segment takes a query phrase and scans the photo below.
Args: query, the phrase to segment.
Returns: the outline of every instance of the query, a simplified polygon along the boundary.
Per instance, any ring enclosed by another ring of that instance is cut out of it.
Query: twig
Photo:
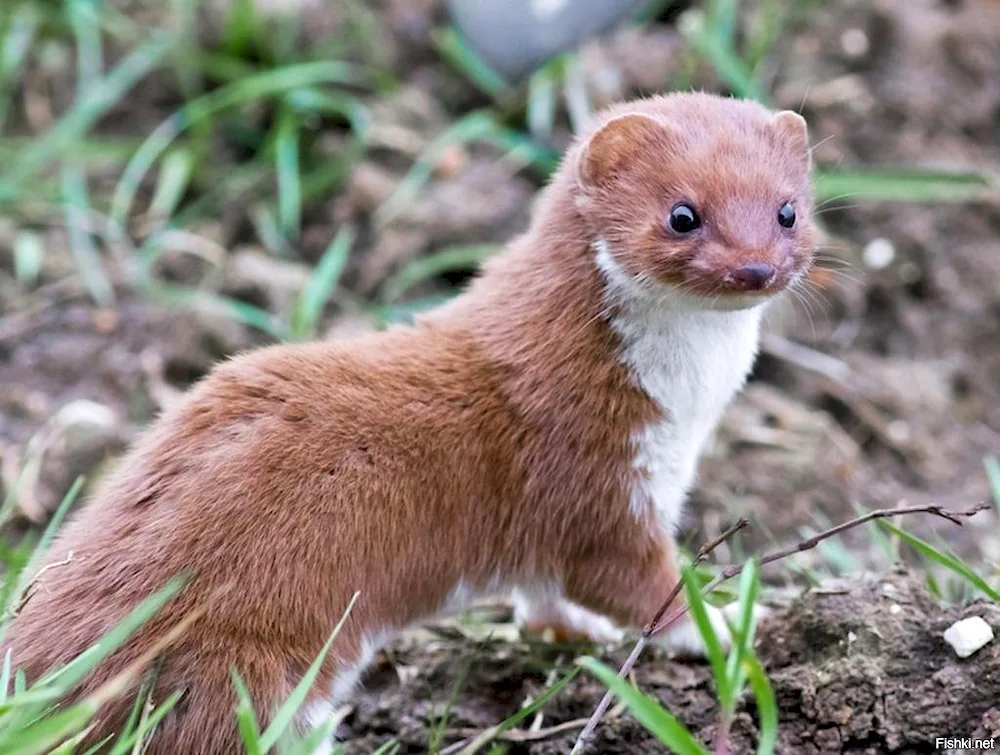
[[[499,740],[508,742],[519,743],[544,740],[562,733],[583,727],[588,719],[580,718],[543,728],[534,730],[512,729],[496,734],[495,730],[499,727],[492,727],[484,732],[473,729],[464,729],[451,732],[469,738],[444,748],[440,751],[442,755],[451,755],[460,751],[472,741],[479,741],[486,735],[492,740]]]
[[[36,588],[40,583],[41,578],[45,572],[51,569],[69,565],[72,561],[74,556],[73,551],[69,551],[65,559],[57,562],[50,563],[40,569],[33,577],[24,590],[17,604],[10,614],[10,618],[16,618],[27,604],[33,595]]]
[[[901,507],[873,511],[832,527],[808,538],[792,546],[767,554],[760,559],[761,566],[778,561],[801,552],[815,548],[821,542],[847,530],[876,519],[887,518],[908,514],[927,513],[941,517],[959,526],[963,524],[963,520],[991,507],[988,502],[982,501],[965,510],[961,511],[952,511],[935,504],[921,506]],[[745,564],[735,564],[724,567],[702,590],[702,595],[706,595],[721,583],[737,576],[743,571]],[[655,628],[654,633],[661,631],[683,616],[688,610],[686,605],[677,609],[668,616]]]
[[[712,540],[702,545],[691,562],[691,568],[701,563],[717,548],[737,532],[749,526],[749,520],[741,517],[736,523]],[[666,611],[680,593],[682,589],[682,582],[678,581],[656,613],[643,629],[643,635],[650,636],[655,633],[655,627]],[[629,669],[625,669],[622,679]]]
[[[573,720],[538,729],[511,729],[497,733],[498,726],[494,726],[484,731],[473,729],[462,729],[450,730],[449,734],[456,734],[467,738],[441,749],[440,755],[455,755],[474,742],[483,745],[491,741],[499,740],[514,743],[519,743],[544,740],[565,732],[581,728],[587,723],[588,719],[579,718]],[[613,719],[624,711],[625,705],[619,702],[606,716]]]
[[[762,335],[761,342],[761,349],[770,355],[826,378],[839,384],[845,386],[851,381],[852,375],[850,366],[844,361],[815,350],[772,333]]]
[[[821,542],[847,530],[876,519],[887,518],[909,514],[926,513],[941,517],[961,527],[963,520],[991,507],[987,501],[981,501],[966,510],[954,511],[946,509],[937,504],[876,510],[830,528],[789,547],[767,554],[760,559],[761,566],[781,560],[795,554],[814,548]],[[619,672],[620,679],[629,673],[652,635],[665,629],[685,615],[689,609],[687,605],[680,606],[664,618],[660,620],[674,598],[679,594],[681,586],[677,585],[671,593],[671,597],[653,619],[658,622],[650,632],[648,624]],[[602,699],[575,743],[570,755],[579,755],[589,742],[601,718],[607,709],[611,693],[607,692]],[[745,564],[733,564],[725,567],[700,591],[703,596],[709,594],[721,583],[737,576],[743,571]],[[742,526],[735,526],[699,551],[709,553],[709,545],[712,549]]]
[[[843,403],[884,445],[898,453],[917,468],[918,475],[923,461],[918,452],[907,443],[894,436],[887,421],[875,404],[863,394],[859,387],[856,376],[846,362],[771,333],[761,337],[761,349],[772,356],[819,376],[824,391]]]
[[[619,671],[619,678],[623,679],[628,675],[651,638],[658,629],[658,624],[666,611],[679,595],[683,585],[679,579],[658,610],[644,628],[628,657]],[[580,753],[593,736],[594,731],[613,700],[613,693],[609,690],[603,696],[574,745],[572,755]],[[702,546],[692,561],[692,566],[696,566],[703,561],[720,545],[738,531],[743,529],[749,525],[749,520],[741,518],[732,526],[717,537]]]

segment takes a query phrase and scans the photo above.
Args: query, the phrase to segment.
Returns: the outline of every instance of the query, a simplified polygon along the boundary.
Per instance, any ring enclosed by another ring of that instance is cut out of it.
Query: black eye
[[[683,203],[679,203],[672,208],[669,215],[669,224],[672,230],[678,233],[684,234],[694,231],[701,225],[701,221],[694,208],[687,204]]]
[[[796,214],[792,204],[785,202],[778,211],[778,221],[781,226],[786,228],[790,228],[794,226],[796,218]]]

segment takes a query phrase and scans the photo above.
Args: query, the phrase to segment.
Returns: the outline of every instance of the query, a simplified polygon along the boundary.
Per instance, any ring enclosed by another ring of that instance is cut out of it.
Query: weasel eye
[[[796,214],[792,204],[785,202],[778,211],[778,221],[781,226],[786,228],[790,228],[794,226],[796,218]]]
[[[681,234],[685,234],[693,231],[700,227],[701,221],[694,208],[687,204],[683,203],[679,203],[672,208],[669,215],[669,224],[672,230]]]

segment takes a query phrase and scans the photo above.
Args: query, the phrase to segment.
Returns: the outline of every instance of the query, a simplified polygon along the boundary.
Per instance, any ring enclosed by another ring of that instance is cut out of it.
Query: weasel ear
[[[772,119],[773,127],[783,140],[787,142],[793,151],[799,153],[808,163],[810,156],[808,130],[807,124],[804,118],[794,111],[784,110],[776,113]]]
[[[637,113],[628,113],[612,118],[591,135],[578,161],[577,172],[578,181],[584,187],[602,185],[629,164],[641,159],[659,144],[665,146],[669,139],[669,127],[649,116]]]

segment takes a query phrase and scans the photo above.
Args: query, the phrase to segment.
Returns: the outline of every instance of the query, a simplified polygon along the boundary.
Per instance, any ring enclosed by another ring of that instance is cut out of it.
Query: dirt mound
[[[927,753],[942,750],[934,742],[939,737],[997,738],[1000,745],[1000,640],[996,639],[967,659],[959,659],[942,635],[955,620],[979,615],[994,627],[1000,626],[1000,605],[978,600],[961,607],[937,605],[915,576],[899,573],[887,577],[825,583],[769,615],[758,631],[758,653],[766,667],[780,708],[778,753]],[[443,630],[433,640],[405,638],[380,656],[341,732],[352,755],[371,752],[390,738],[397,738],[404,753],[426,752],[432,733],[444,723],[440,741],[447,747],[471,738],[510,716],[568,669],[579,648],[542,648],[514,641],[475,642]],[[663,704],[708,745],[712,740],[717,709],[707,664],[667,658],[653,649],[635,669],[634,683]],[[547,706],[535,732],[511,731],[509,753],[566,754],[603,692],[602,684],[582,673]],[[661,753],[665,749],[627,713],[621,713],[599,726],[593,753]],[[754,752],[757,732],[753,697],[748,695],[741,703],[733,729],[733,752]],[[619,666],[628,650],[607,654],[605,662]],[[510,628],[500,624],[497,631],[507,634]]]

